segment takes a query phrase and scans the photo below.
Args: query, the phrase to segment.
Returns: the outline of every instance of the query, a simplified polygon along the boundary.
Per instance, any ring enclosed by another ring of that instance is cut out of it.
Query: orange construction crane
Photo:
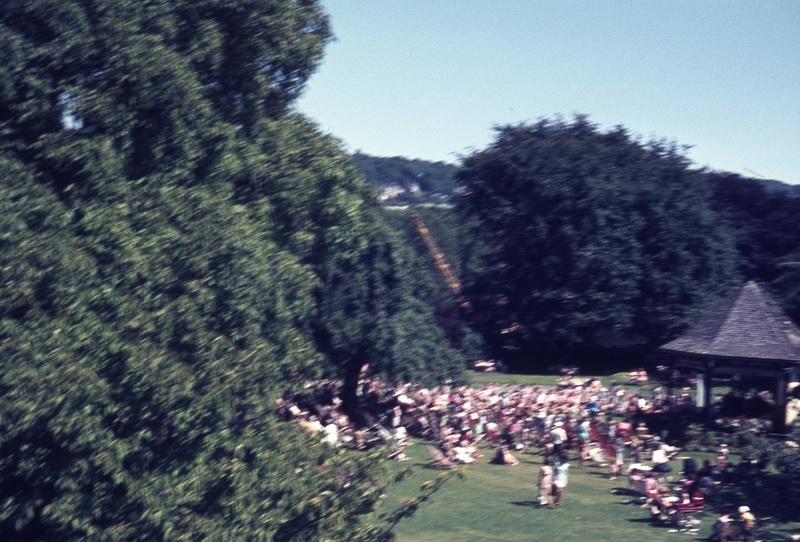
[[[445,255],[432,236],[419,215],[414,214],[412,218],[416,226],[426,245],[433,257],[436,265],[442,274],[447,284],[456,297],[462,309],[467,313],[471,313],[471,303],[467,300],[462,291],[461,286]]]

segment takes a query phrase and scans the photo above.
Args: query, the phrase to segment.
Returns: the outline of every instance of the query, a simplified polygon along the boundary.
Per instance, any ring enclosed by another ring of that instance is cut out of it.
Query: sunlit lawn
[[[422,505],[416,515],[400,523],[395,530],[398,542],[545,541],[589,541],[604,542],[681,541],[707,538],[717,515],[710,511],[696,515],[701,524],[685,530],[676,530],[670,526],[654,525],[649,521],[650,511],[635,504],[622,504],[634,497],[626,493],[627,482],[624,476],[609,481],[606,470],[594,466],[581,471],[573,461],[563,506],[555,510],[536,507],[537,492],[536,485],[541,456],[517,452],[520,465],[504,466],[489,464],[493,450],[486,448],[478,464],[470,466],[465,480],[451,479],[429,502]],[[385,506],[388,511],[401,499],[415,497],[421,484],[437,476],[441,472],[424,467],[431,457],[424,443],[417,443],[406,450],[409,461],[392,464],[392,468],[412,467],[414,475],[397,486],[390,487]],[[789,540],[789,534],[800,533],[800,524],[776,524],[757,514],[760,522],[759,540]],[[674,480],[679,479],[680,461],[672,461]],[[765,503],[736,503],[728,509],[733,511],[740,504],[763,508]],[[701,463],[709,454],[692,453]]]
[[[584,540],[626,542],[677,540],[709,536],[714,517],[710,514],[697,516],[702,520],[698,531],[669,532],[671,527],[654,526],[649,522],[650,511],[635,504],[621,504],[633,498],[624,492],[628,483],[624,477],[609,481],[606,469],[595,467],[579,470],[576,462],[571,462],[570,477],[562,508],[555,509],[536,507],[537,492],[536,485],[541,456],[517,452],[521,464],[514,466],[489,465],[492,454],[491,448],[487,448],[478,464],[469,467],[468,476],[463,480],[452,479],[410,519],[400,523],[396,530],[399,542],[533,541],[555,541]],[[385,505],[390,508],[400,499],[415,496],[421,483],[436,476],[439,472],[423,467],[431,457],[425,445],[418,443],[406,449],[411,461],[395,464],[399,466],[413,466],[415,475],[392,489]],[[680,470],[679,462],[675,461],[672,469]]]

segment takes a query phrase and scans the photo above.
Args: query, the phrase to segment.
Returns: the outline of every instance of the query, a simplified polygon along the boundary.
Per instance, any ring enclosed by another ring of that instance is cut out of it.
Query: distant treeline
[[[367,181],[383,189],[390,187],[399,187],[403,192],[384,200],[386,204],[393,205],[428,203],[441,203],[443,199],[449,201],[457,187],[454,177],[459,166],[439,161],[435,162],[398,156],[390,157],[374,156],[357,151],[352,156],[364,174]],[[776,180],[750,178],[727,172],[715,171],[707,174],[713,183],[715,179],[723,179],[727,182],[734,183],[733,179],[744,182],[747,186],[760,185],[764,192],[764,196],[773,195],[800,198],[800,185],[792,185]]]
[[[520,359],[517,368],[532,369],[548,358],[583,354],[598,362],[608,347],[639,345],[645,353],[682,330],[744,280],[755,280],[766,286],[796,322],[800,315],[800,187],[721,172],[698,171],[674,148],[652,142],[644,144],[630,137],[624,129],[603,133],[582,117],[571,123],[548,123],[503,128],[495,145],[470,157],[460,169],[450,169],[458,180],[447,194],[455,209],[415,208],[385,212],[387,222],[397,230],[425,265],[414,270],[431,289],[420,296],[429,299],[441,327],[449,337],[461,336],[457,305],[409,217],[420,213],[470,295],[479,313],[466,317],[489,344],[491,355]],[[369,181],[380,186],[409,186],[424,170],[425,161],[358,155],[357,159]],[[426,200],[421,186],[419,195],[406,194],[405,204]],[[444,174],[443,164],[427,164]]]
[[[759,179],[752,179],[761,184],[768,193],[785,195],[800,198],[800,185],[791,185],[777,180]],[[726,174],[722,173],[720,174],[724,175]]]

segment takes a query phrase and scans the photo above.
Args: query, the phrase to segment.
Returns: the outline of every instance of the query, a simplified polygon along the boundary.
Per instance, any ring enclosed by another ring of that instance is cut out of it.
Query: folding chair
[[[448,459],[442,451],[434,446],[426,446],[431,454],[432,458],[428,465],[430,467],[440,469],[448,468],[452,468],[457,466],[457,464]]]

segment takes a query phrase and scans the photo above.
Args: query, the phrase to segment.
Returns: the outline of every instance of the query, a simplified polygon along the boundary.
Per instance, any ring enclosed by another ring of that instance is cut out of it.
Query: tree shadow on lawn
[[[797,481],[786,475],[765,473],[735,484],[722,487],[716,495],[712,505],[714,509],[736,510],[741,504],[746,504],[755,509],[756,518],[766,518],[776,523],[800,523],[800,509],[797,505],[798,501]]]
[[[537,501],[513,501],[509,503],[516,506],[518,506],[539,507],[541,507],[540,506]]]
[[[630,518],[626,519],[627,522],[637,524],[648,524],[651,528],[661,530],[665,530],[676,529],[677,527],[670,522],[662,521],[653,521],[653,519],[648,517],[643,518]],[[682,528],[685,530],[687,528]],[[699,540],[703,540],[702,538]]]
[[[614,487],[609,490],[610,494],[621,496],[640,497],[644,496],[642,494],[630,488],[626,487]]]
[[[603,477],[607,478],[609,477],[609,473],[607,470],[606,472],[600,471],[581,471],[586,473],[587,474],[599,477]]]
[[[656,523],[653,522],[651,518],[647,517],[643,518],[629,518],[625,521],[627,521],[631,523],[645,523],[650,524],[654,527],[660,527],[660,525]]]

